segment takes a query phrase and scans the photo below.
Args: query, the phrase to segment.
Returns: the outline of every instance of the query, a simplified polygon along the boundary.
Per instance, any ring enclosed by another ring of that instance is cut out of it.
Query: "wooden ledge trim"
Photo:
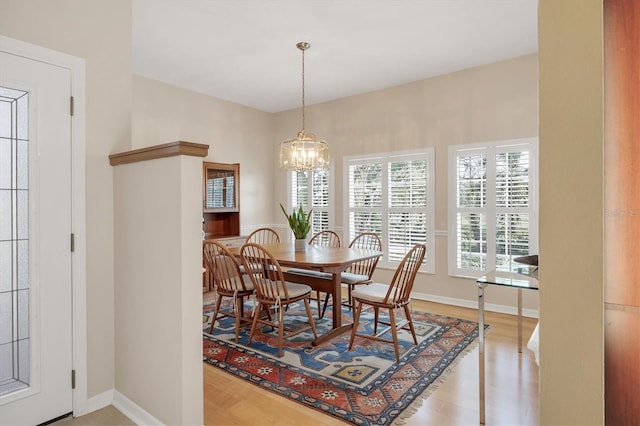
[[[113,154],[109,156],[110,164],[113,166],[173,156],[185,155],[201,157],[206,157],[208,154],[209,145],[195,143],[182,141],[177,141],[164,144]]]

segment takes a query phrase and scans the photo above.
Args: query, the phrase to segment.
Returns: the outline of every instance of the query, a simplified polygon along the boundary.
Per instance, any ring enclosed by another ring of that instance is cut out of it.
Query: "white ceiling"
[[[537,0],[133,0],[133,73],[268,112],[276,112],[299,107],[301,103],[301,51],[294,46],[300,41],[308,41],[312,46],[305,54],[305,96],[307,105],[372,91],[480,65],[537,52]]]

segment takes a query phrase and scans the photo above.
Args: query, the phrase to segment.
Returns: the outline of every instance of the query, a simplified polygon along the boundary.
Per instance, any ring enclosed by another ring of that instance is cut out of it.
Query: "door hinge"
[[[70,98],[70,115],[73,116],[74,114],[74,98],[72,95]]]
[[[75,370],[72,370],[71,373],[71,385],[72,389],[75,389],[75,385],[76,381],[75,374],[76,373]]]
[[[74,235],[75,234],[71,233],[70,238],[70,244],[71,252],[74,252],[75,246]]]

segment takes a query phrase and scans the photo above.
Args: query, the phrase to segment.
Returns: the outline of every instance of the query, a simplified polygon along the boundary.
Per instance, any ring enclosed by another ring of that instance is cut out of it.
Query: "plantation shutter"
[[[311,235],[325,229],[329,229],[331,216],[330,201],[330,191],[329,172],[325,170],[317,170],[319,171],[301,172],[291,172],[291,193],[292,207],[295,208],[302,206],[305,211],[312,209]]]
[[[456,196],[457,204],[456,227],[456,263],[458,269],[477,269],[486,270],[487,242],[486,206],[487,200],[487,158],[486,153],[466,153],[456,156],[456,175],[457,181]]]
[[[394,268],[416,243],[427,244],[428,248],[422,270],[432,272],[433,268],[434,225],[433,160],[433,149],[414,153],[395,153],[367,158],[347,158],[346,163],[348,176],[347,217],[349,238],[352,239],[361,232],[374,232],[382,238],[384,254],[379,264]]]
[[[299,172],[293,171],[291,177],[291,200],[292,208],[297,208],[301,206],[305,209],[308,209],[308,180],[306,174],[303,172]]]
[[[389,251],[388,258],[389,262],[400,262],[406,253],[417,243],[424,243],[427,239],[427,225],[428,221],[426,208],[428,204],[427,199],[427,162],[423,160],[405,160],[389,162],[388,167],[389,208],[388,215],[388,245]]]
[[[514,257],[525,256],[530,253],[530,238],[529,225],[530,221],[529,180],[530,157],[528,151],[496,152],[496,267],[507,267]]]
[[[348,201],[349,211],[349,238],[350,242],[357,235],[363,232],[373,232],[382,237],[382,163],[378,162],[354,164],[349,165],[349,197]]]
[[[537,183],[535,160],[537,149],[537,139],[528,139],[499,143],[450,147],[450,166],[454,171],[450,181],[450,195],[455,201],[450,207],[450,221],[453,225],[450,240],[450,275],[479,276],[486,272],[497,268],[508,270],[514,270],[513,258],[537,253],[537,200],[534,193]]]
[[[324,170],[321,170],[312,172],[311,191],[311,204],[313,209],[312,218],[312,233],[314,234],[322,230],[329,229],[329,180],[328,173]]]
[[[235,207],[235,194],[234,192],[236,187],[234,180],[234,176],[228,176],[225,178],[225,185],[224,183],[225,188],[224,192],[225,196],[225,207]]]

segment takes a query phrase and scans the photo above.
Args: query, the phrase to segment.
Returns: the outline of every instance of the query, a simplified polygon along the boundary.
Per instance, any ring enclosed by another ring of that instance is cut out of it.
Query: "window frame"
[[[453,145],[448,146],[448,230],[448,275],[456,277],[477,278],[496,268],[496,216],[498,212],[527,213],[529,218],[529,254],[538,254],[538,213],[539,209],[538,190],[539,185],[538,142],[538,137],[526,138],[480,143]],[[487,158],[486,171],[486,185],[487,189],[485,206],[473,209],[484,212],[486,219],[486,269],[459,268],[457,264],[458,251],[457,218],[458,212],[470,209],[457,207],[457,160],[460,154],[472,155],[477,154],[486,154]],[[504,152],[522,152],[529,151],[529,187],[528,207],[496,207],[496,154]]]
[[[377,266],[383,268],[396,269],[400,261],[389,261],[389,232],[388,217],[390,212],[401,211],[403,207],[390,207],[389,176],[389,164],[397,161],[410,160],[426,160],[426,191],[427,205],[423,208],[409,207],[410,211],[420,211],[426,213],[426,237],[424,243],[427,247],[427,252],[419,271],[426,273],[435,273],[435,156],[433,147],[423,148],[423,149],[350,156],[345,156],[343,160],[343,177],[344,181],[343,202],[343,219],[345,238],[350,242],[353,238],[350,220],[350,214],[353,210],[364,209],[368,211],[380,210],[382,220],[381,229],[381,237],[384,253]],[[381,207],[359,208],[352,208],[349,201],[351,188],[350,183],[349,169],[351,165],[377,163],[382,163],[381,173],[382,181]]]

